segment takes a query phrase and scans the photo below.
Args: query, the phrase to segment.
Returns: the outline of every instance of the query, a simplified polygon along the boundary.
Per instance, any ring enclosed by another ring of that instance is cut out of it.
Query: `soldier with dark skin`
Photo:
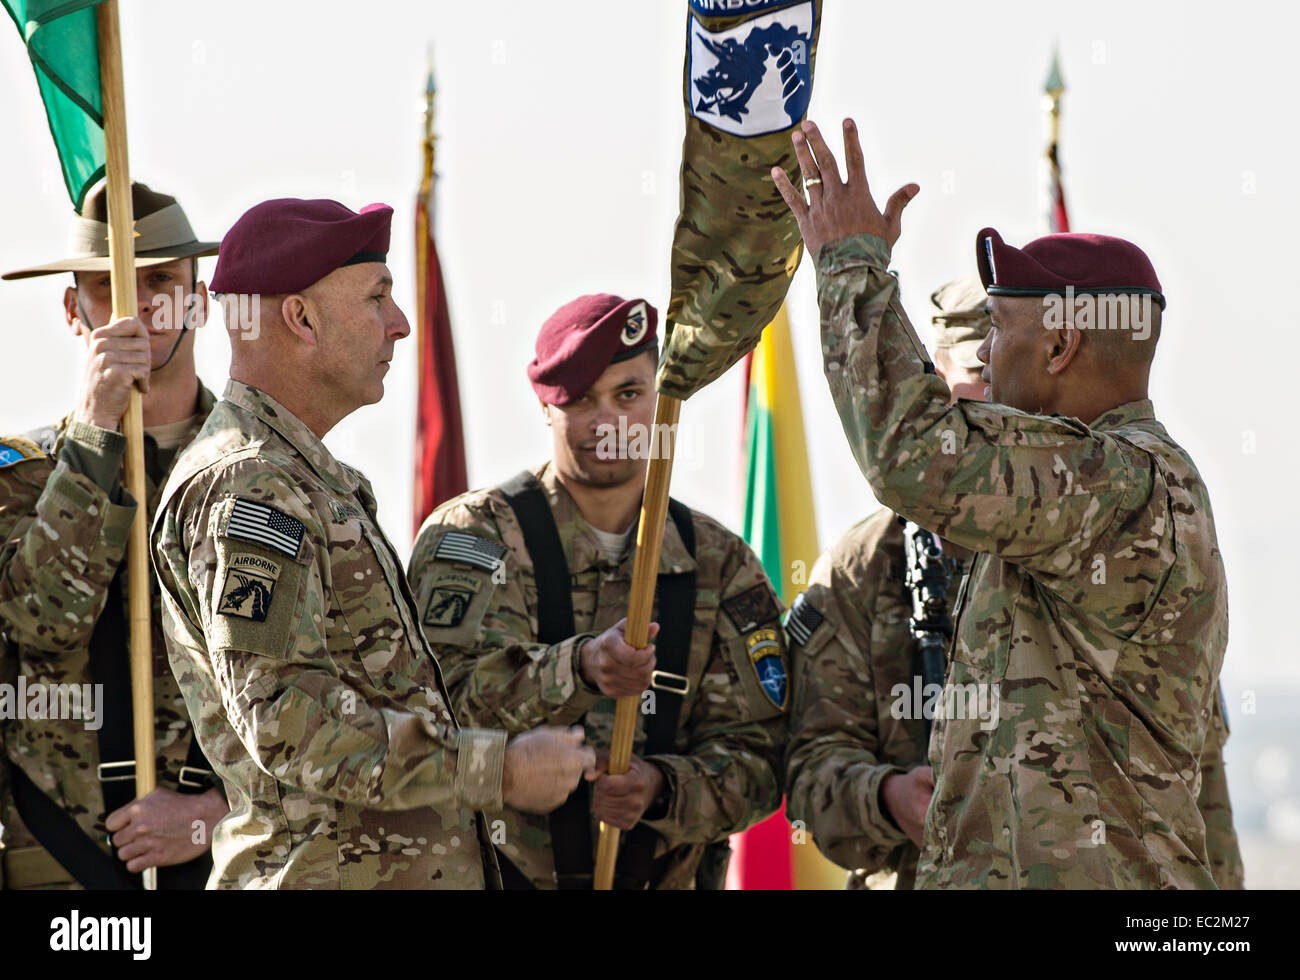
[[[805,202],[780,170],[772,173],[817,264],[825,372],[851,448],[880,502],[954,543],[977,552],[958,605],[943,697],[993,695],[998,707],[991,720],[944,712],[929,745],[936,786],[926,819],[916,885],[928,888],[1215,888],[1208,829],[1198,806],[1227,636],[1226,584],[1207,490],[1191,459],[1156,419],[1146,389],[1165,302],[1153,264],[1133,243],[1103,235],[1057,234],[1014,249],[989,227],[977,234],[976,259],[994,327],[980,348],[990,404],[951,400],[899,304],[897,282],[886,270],[904,208],[920,189],[912,183],[896,191],[881,210],[871,196],[855,127],[844,121],[846,179],[814,124],[806,122],[792,138],[810,197]]]
[[[789,816],[803,821],[822,853],[851,870],[849,887],[913,887],[925,819],[933,791],[933,773],[926,761],[926,724],[913,693],[925,681],[911,628],[912,598],[904,576],[906,556],[903,526],[895,513],[882,509],[844,534],[814,565],[807,590],[796,602],[786,623],[792,650],[792,708],[786,772]],[[985,310],[987,298],[979,281],[956,280],[931,295],[935,371],[948,384],[952,399],[984,399],[983,364],[976,355],[992,324]],[[1220,888],[1242,888],[1242,862],[1232,819],[1221,752],[1228,733],[1218,702],[1201,761],[1203,777],[1198,805],[1207,827],[1207,845],[1215,880]],[[949,573],[947,609],[951,617],[971,554],[944,541],[941,550],[955,561]],[[926,695],[919,701],[923,712],[939,700]]]
[[[126,533],[138,505],[121,484],[120,471],[126,440],[118,430],[133,388],[141,388],[150,512],[178,449],[196,433],[215,400],[197,378],[194,362],[195,329],[207,320],[207,287],[197,279],[197,257],[215,254],[217,244],[198,242],[176,200],[137,183],[132,188],[137,227],[136,249],[137,315],[114,320],[106,242],[106,193],[103,181],[91,189],[73,225],[74,255],[67,259],[5,274],[5,280],[70,271],[75,281],[63,291],[63,315],[68,326],[86,345],[87,357],[73,413],[37,435],[0,437],[0,614],[15,677],[22,673],[29,683],[86,684],[104,679],[92,670],[90,649],[96,630],[114,632],[105,642],[125,651],[126,629],[101,623],[115,575],[124,570]],[[187,864],[209,852],[210,830],[227,810],[206,766],[187,766],[193,733],[181,694],[166,665],[157,602],[154,606],[155,700],[158,789],[105,814],[103,779],[121,773],[102,768],[98,734],[72,719],[13,719],[3,722],[5,751],[30,792],[41,792],[75,820],[77,830],[130,871]],[[46,827],[25,827],[12,790],[0,802],[8,888],[77,888],[74,876],[37,840]]]
[[[615,888],[721,888],[727,837],[769,815],[780,803],[779,756],[784,733],[785,665],[777,599],[757,558],[742,540],[705,515],[678,504],[666,523],[659,569],[658,605],[647,648],[635,649],[625,641],[626,612],[648,452],[635,441],[653,428],[657,355],[656,312],[647,302],[600,294],[566,304],[543,326],[529,374],[552,439],[552,460],[501,486],[465,494],[439,507],[423,525],[410,561],[410,577],[424,613],[424,630],[446,668],[456,712],[465,724],[503,724],[514,732],[534,725],[583,723],[600,755],[586,775],[590,792],[566,803],[566,821],[542,820],[508,809],[499,815],[501,834],[495,839],[508,888],[590,888],[597,820],[625,830]],[[643,696],[630,769],[617,776],[607,770],[615,698]],[[553,633],[544,624],[555,604],[571,606],[570,615]],[[686,575],[692,583],[675,612],[665,613],[670,594]],[[457,561],[472,544],[492,559],[478,568]],[[629,853],[642,853],[647,863],[639,874],[628,867]],[[452,616],[444,608],[456,594],[468,597]],[[659,736],[653,730],[671,709],[678,714]],[[665,621],[685,627],[670,640]],[[629,434],[626,447],[616,443],[616,433]]]

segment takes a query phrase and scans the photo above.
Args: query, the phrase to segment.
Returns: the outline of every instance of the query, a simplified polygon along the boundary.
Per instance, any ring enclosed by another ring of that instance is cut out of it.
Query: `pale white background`
[[[1230,585],[1232,637],[1223,677],[1234,728],[1229,767],[1252,884],[1300,883],[1300,650],[1294,620],[1297,467],[1293,396],[1298,254],[1294,50],[1298,18],[1293,4],[1253,2],[881,2],[826,0],[811,115],[833,134],[846,113],[858,119],[873,184],[882,194],[913,178],[922,185],[895,253],[907,306],[923,324],[931,288],[972,269],[974,233],[988,223],[1017,245],[1041,233],[1042,84],[1055,43],[1067,84],[1061,150],[1073,227],[1130,237],[1154,260],[1170,302],[1151,393],[1161,419],[1196,459],[1210,488]],[[219,237],[247,207],[270,196],[333,197],[354,207],[381,200],[397,207],[391,260],[399,303],[414,312],[412,228],[426,43],[434,43],[438,81],[438,229],[457,344],[472,485],[494,482],[545,456],[549,441],[524,374],[537,327],[556,306],[583,292],[612,291],[666,305],[682,131],[681,74],[686,4],[680,0],[573,2],[406,0],[188,3],[122,0],[131,162],[135,176],[180,198],[200,236]],[[0,216],[0,267],[60,258],[70,209],[32,76],[15,32],[0,26]],[[0,430],[22,431],[62,416],[72,404],[82,354],[62,324],[60,278],[0,284]],[[806,262],[792,286],[791,307],[823,545],[876,506],[847,449],[820,371],[813,277]],[[401,549],[408,549],[415,350],[401,345],[383,403],[359,412],[327,437],[331,450],[373,478],[384,523]],[[675,474],[675,493],[738,528],[741,379],[734,371],[685,405],[695,449]],[[217,312],[198,340],[200,376],[218,391],[225,380],[229,346]]]

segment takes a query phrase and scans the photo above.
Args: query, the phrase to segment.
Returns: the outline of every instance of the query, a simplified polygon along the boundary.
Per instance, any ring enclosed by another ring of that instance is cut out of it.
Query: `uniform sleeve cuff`
[[[461,729],[458,736],[458,750],[454,786],[457,797],[466,808],[474,810],[499,810],[503,808],[503,790],[502,785],[507,734],[504,730]]]
[[[816,259],[816,268],[818,275],[832,275],[854,267],[869,266],[887,270],[891,256],[890,246],[882,239],[873,235],[860,234],[837,239],[824,244],[819,250]]]
[[[866,829],[872,838],[887,846],[909,842],[910,838],[900,829],[890,814],[881,794],[881,790],[886,777],[896,774],[903,775],[907,770],[894,766],[886,765],[873,768],[865,782],[863,804]]]
[[[681,821],[675,814],[680,797],[678,791],[683,778],[690,779],[694,774],[693,768],[686,758],[679,756],[655,756],[644,759],[660,769],[665,781],[663,798],[666,802],[661,812],[657,812],[653,802],[640,821],[664,838],[670,848],[683,842],[680,835]]]
[[[67,428],[59,457],[74,472],[79,473],[91,479],[105,492],[111,494],[118,482],[127,440],[121,433],[74,420]]]

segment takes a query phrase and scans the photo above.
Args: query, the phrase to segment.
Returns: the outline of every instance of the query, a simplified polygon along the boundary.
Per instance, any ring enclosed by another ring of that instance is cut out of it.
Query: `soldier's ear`
[[[539,398],[539,404],[546,424],[549,428],[552,424],[551,414],[549,408],[551,407],[544,401]]]
[[[310,310],[308,302],[301,294],[291,294],[286,296],[282,302],[281,313],[284,321],[290,331],[302,341],[313,346],[318,342],[316,327],[313,323],[314,312]]]
[[[64,306],[66,323],[76,336],[80,336],[90,330],[89,326],[82,321],[80,313],[76,287],[74,285],[66,288],[64,296]]]

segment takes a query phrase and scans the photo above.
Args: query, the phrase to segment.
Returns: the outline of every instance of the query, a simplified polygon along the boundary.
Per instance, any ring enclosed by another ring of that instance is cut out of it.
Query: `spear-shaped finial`
[[[1058,100],[1066,88],[1060,70],[1058,49],[1054,48],[1048,76],[1044,88],[1046,94],[1054,100]]]

